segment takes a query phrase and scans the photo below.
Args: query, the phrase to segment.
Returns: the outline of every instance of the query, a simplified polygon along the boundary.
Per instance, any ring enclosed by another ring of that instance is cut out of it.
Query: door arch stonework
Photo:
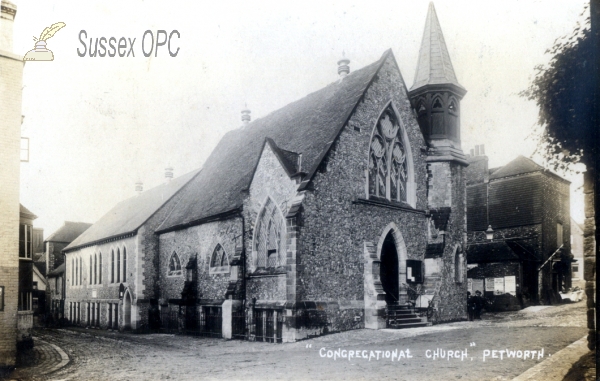
[[[376,246],[373,242],[364,242],[363,257],[364,255],[364,290],[365,312],[365,328],[372,329],[379,329],[386,328],[385,317],[386,301],[380,275],[382,250],[386,237],[391,233],[394,239],[398,260],[399,303],[405,303],[407,299],[407,290],[405,285],[406,279],[406,267],[407,251],[405,242],[401,233],[396,224],[392,222],[385,227]]]

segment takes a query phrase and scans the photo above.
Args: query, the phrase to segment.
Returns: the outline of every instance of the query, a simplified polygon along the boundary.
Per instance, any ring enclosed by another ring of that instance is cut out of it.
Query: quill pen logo
[[[63,22],[58,22],[44,29],[39,38],[33,36],[35,43],[35,48],[26,53],[23,59],[25,61],[53,61],[54,57],[53,52],[46,47],[47,43],[46,41],[53,36],[59,30],[67,25]]]

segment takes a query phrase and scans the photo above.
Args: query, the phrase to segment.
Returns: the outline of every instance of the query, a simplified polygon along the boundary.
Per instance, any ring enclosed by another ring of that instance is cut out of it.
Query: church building
[[[408,90],[391,49],[383,53],[379,60],[351,73],[348,58],[339,60],[337,81],[262,118],[250,122],[250,110],[242,111],[243,126],[225,135],[200,170],[184,177],[172,198],[155,207],[158,211],[143,224],[145,237],[136,238],[135,229],[120,229],[128,235],[127,282],[121,280],[117,310],[126,307],[126,325],[134,329],[156,328],[212,334],[216,336],[278,342],[288,342],[332,332],[361,328],[411,327],[466,319],[466,199],[464,170],[468,164],[460,143],[460,101],[467,91],[457,81],[433,4],[428,11],[414,84]],[[69,296],[69,276],[78,272],[68,267],[94,256],[96,249],[83,249],[94,242],[77,239],[66,249],[67,300],[75,303],[84,302]],[[101,249],[106,267],[111,250],[118,250],[120,236],[108,234],[116,228],[97,230],[92,226],[84,235],[99,232],[93,240],[105,242]],[[430,315],[418,316],[411,301],[430,307]],[[86,275],[87,264],[79,265]],[[101,315],[106,307],[99,305]]]

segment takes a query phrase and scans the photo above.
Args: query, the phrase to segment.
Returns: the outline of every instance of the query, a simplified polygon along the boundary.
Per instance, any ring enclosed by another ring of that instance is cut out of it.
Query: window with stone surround
[[[408,177],[409,173],[407,147],[404,137],[404,131],[394,110],[390,103],[381,115],[374,129],[370,145],[368,168],[368,192],[370,198],[399,202],[409,202]]]
[[[181,263],[179,257],[176,252],[173,252],[173,253],[170,258],[168,268],[168,276],[181,276],[182,274],[181,267]]]
[[[123,271],[122,278],[122,282],[126,282],[127,276],[127,254],[126,249],[127,248],[123,247],[123,257],[122,262]]]
[[[98,264],[99,262],[98,269],[98,284],[102,284],[102,253],[99,253],[98,258],[99,259]]]
[[[221,244],[217,244],[213,252],[211,259],[209,272],[210,274],[219,273],[228,273],[230,269],[229,268],[229,261],[228,256]]]
[[[111,254],[110,269],[110,283],[114,283],[115,279],[114,275],[114,271],[115,257],[114,250],[111,250]]]
[[[120,250],[121,249],[117,248],[116,259],[116,282],[119,283],[120,283],[121,279],[121,257]]]
[[[255,266],[259,268],[275,268],[285,266],[286,252],[285,248],[286,242],[285,222],[282,214],[280,210],[270,197],[268,197],[259,215],[254,238]]]

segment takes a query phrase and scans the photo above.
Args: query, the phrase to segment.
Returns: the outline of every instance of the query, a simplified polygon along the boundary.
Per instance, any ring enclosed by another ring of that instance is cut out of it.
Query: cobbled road
[[[344,332],[289,344],[272,344],[161,334],[134,335],[94,330],[48,329],[37,331],[36,337],[63,349],[70,357],[70,363],[58,371],[45,375],[28,373],[26,368],[17,370],[12,379],[26,381],[69,380],[195,380],[203,379],[296,380],[345,380],[364,379],[429,380],[510,380],[586,334],[585,300],[578,303],[548,307],[534,312],[523,311],[506,313],[484,314],[482,321],[444,324],[430,327],[399,330],[360,330]],[[506,349],[525,356],[525,351],[530,351],[529,358],[507,358]],[[444,358],[433,358],[437,348]],[[538,353],[543,349],[543,358],[538,359]],[[354,358],[347,358],[352,350]],[[450,350],[454,358],[447,358]]]

